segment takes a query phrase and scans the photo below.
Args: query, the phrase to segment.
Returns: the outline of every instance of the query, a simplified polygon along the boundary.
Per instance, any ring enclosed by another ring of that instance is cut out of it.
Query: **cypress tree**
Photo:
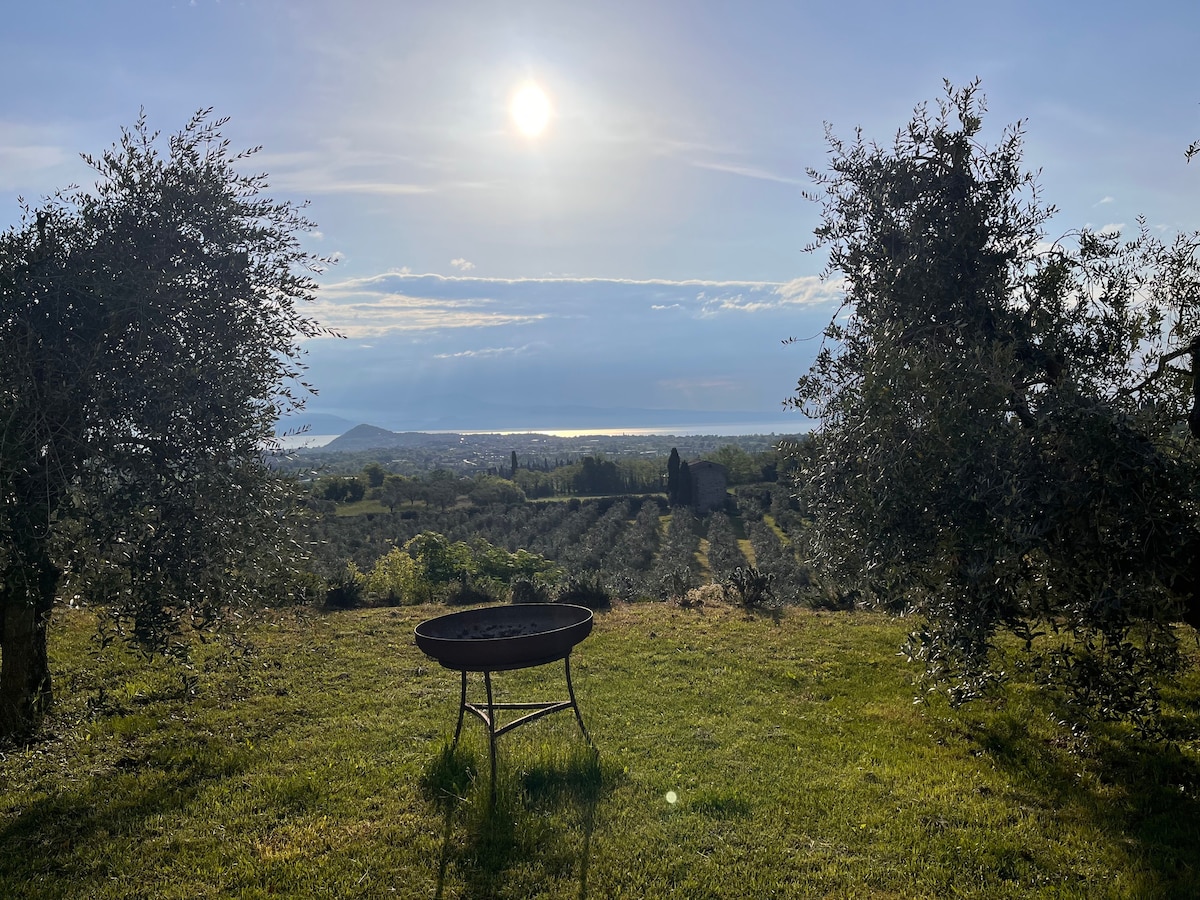
[[[667,486],[668,504],[673,507],[678,502],[680,458],[676,448],[672,448],[668,461],[667,470]]]
[[[690,506],[693,501],[693,488],[689,464],[684,460],[680,465],[678,473],[677,500],[677,504],[681,506]]]

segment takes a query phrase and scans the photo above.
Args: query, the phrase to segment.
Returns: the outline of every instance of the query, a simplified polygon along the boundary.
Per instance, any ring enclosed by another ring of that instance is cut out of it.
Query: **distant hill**
[[[446,435],[430,434],[415,432],[393,432],[383,428],[366,424],[355,426],[324,446],[323,451],[344,452],[355,452],[374,449],[407,448],[439,445],[446,442]]]

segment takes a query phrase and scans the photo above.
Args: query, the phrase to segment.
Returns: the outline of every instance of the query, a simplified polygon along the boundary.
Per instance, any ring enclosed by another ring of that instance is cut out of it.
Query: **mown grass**
[[[365,499],[359,501],[337,503],[334,514],[339,517],[355,517],[365,515],[372,515],[391,514],[391,510],[378,500]],[[405,503],[396,506],[397,511],[410,508],[409,504]],[[426,503],[422,501],[420,505],[425,508]]]
[[[910,668],[896,655],[907,623],[876,616],[787,611],[775,617],[712,605],[696,609],[644,603],[598,614],[594,631],[572,658],[576,693],[600,754],[592,755],[569,714],[553,715],[501,738],[496,801],[490,801],[486,742],[479,724],[468,719],[459,748],[450,749],[458,698],[458,676],[428,661],[412,643],[412,628],[442,608],[412,607],[317,614],[277,611],[245,627],[256,651],[241,657],[204,647],[191,670],[153,665],[121,653],[93,654],[87,613],[63,613],[53,647],[61,700],[45,741],[0,756],[0,897],[689,897],[1192,897],[1200,894],[1200,750],[1193,737],[1200,712],[1200,682],[1192,675],[1169,697],[1168,719],[1182,739],[1173,745],[1144,745],[1117,727],[1075,737],[1037,689],[1017,683],[1000,703],[957,711],[914,703]],[[557,699],[563,692],[561,668],[549,666],[494,676],[503,699]]]

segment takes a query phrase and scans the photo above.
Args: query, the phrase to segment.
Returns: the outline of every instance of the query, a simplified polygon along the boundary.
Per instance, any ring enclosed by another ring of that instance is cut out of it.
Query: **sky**
[[[317,229],[303,237],[307,249],[337,261],[322,274],[314,316],[344,336],[306,341],[311,412],[394,429],[541,430],[755,422],[775,431],[802,431],[810,424],[785,406],[839,303],[836,278],[822,280],[825,258],[806,249],[819,216],[808,171],[828,165],[826,132],[888,143],[920,103],[937,104],[945,80],[961,86],[978,77],[988,104],[984,141],[1022,121],[1027,168],[1039,171],[1043,199],[1060,209],[1049,229],[1134,227],[1138,216],[1165,233],[1197,228],[1200,161],[1187,166],[1183,151],[1200,136],[1199,4],[1192,2],[789,2],[690,0],[491,2],[385,0],[9,0],[0,45],[0,228],[19,221],[18,195],[35,202],[58,188],[93,181],[78,154],[106,149],[144,111],[152,128],[174,133],[199,109],[212,107],[235,148],[262,146],[251,167],[268,173],[272,198],[307,202]],[[526,134],[511,114],[513,95],[532,82],[547,105],[544,129]]]

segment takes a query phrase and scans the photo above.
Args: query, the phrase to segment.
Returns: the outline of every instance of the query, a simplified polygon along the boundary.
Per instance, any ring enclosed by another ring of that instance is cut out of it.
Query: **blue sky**
[[[319,390],[309,409],[401,430],[428,427],[456,412],[455,427],[578,428],[582,417],[610,427],[631,408],[684,411],[663,416],[678,425],[687,412],[739,411],[805,427],[797,415],[780,408],[817,347],[815,339],[784,346],[785,337],[812,338],[836,308],[837,285],[819,281],[824,259],[804,252],[819,212],[802,194],[826,160],[825,123],[846,138],[860,125],[868,137],[886,144],[920,102],[938,100],[944,78],[961,85],[978,76],[988,100],[990,133],[1024,119],[1028,167],[1040,170],[1044,199],[1061,209],[1050,230],[1133,225],[1138,214],[1166,232],[1196,228],[1200,170],[1184,163],[1183,150],[1200,135],[1200,68],[1194,63],[1200,8],[1196,3],[596,2],[338,2],[233,0],[15,0],[0,33],[0,227],[17,221],[17,194],[33,199],[89,176],[76,154],[103,150],[144,110],[153,127],[174,132],[201,106],[232,118],[225,130],[236,146],[264,146],[255,161],[277,197],[309,201],[320,230],[306,238],[312,251],[339,260],[322,278],[317,317],[347,336],[308,343],[311,379]],[[529,80],[541,85],[553,111],[544,133],[520,134],[508,113],[512,93]]]

